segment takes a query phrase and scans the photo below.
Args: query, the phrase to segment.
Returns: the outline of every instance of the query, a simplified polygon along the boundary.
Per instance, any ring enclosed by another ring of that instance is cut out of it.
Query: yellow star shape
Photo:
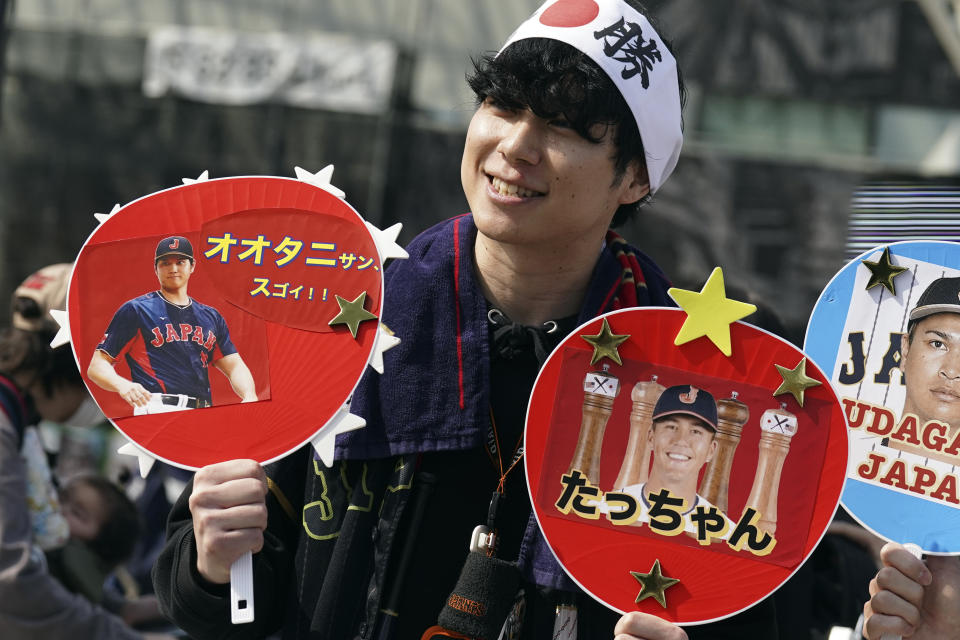
[[[889,247],[885,247],[879,260],[875,262],[866,260],[861,261],[870,270],[871,275],[866,288],[868,290],[877,285],[881,285],[889,291],[892,295],[896,295],[894,283],[895,277],[904,272],[910,270],[906,267],[893,265],[890,259],[891,256]]]
[[[666,608],[665,590],[670,587],[680,582],[680,580],[662,575],[659,559],[656,559],[650,573],[643,573],[630,571],[631,575],[643,586],[636,598],[635,603],[639,603],[644,599],[648,597],[653,597],[662,607]]]
[[[580,337],[593,346],[594,350],[590,364],[592,365],[600,361],[603,357],[607,357],[612,360],[618,365],[623,365],[617,347],[631,337],[629,334],[620,335],[612,333],[610,326],[606,318],[604,317],[601,330],[597,335],[581,335]]]
[[[807,388],[818,386],[823,383],[807,376],[805,372],[806,359],[805,357],[792,369],[788,369],[776,363],[775,365],[783,380],[781,384],[773,394],[775,396],[787,393],[791,393],[802,408],[804,404],[804,393]]]
[[[353,337],[356,338],[358,329],[360,323],[367,320],[376,319],[376,315],[364,309],[363,306],[365,301],[366,293],[364,290],[354,301],[349,301],[335,294],[336,300],[340,308],[340,312],[327,324],[331,327],[338,324],[345,324],[349,329]]]
[[[700,292],[671,288],[667,292],[679,306],[687,313],[687,317],[676,337],[674,344],[678,346],[703,336],[707,337],[720,349],[723,354],[729,357],[732,351],[729,325],[734,322],[756,311],[756,306],[726,298],[723,274],[720,267],[716,267],[713,271]]]

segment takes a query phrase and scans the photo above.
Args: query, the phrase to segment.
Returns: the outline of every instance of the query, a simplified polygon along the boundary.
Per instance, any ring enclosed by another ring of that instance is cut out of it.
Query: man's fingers
[[[871,592],[874,597],[881,596],[885,591],[911,604],[918,609],[923,599],[924,590],[923,586],[904,574],[897,568],[886,566],[879,570],[875,578],[871,581]],[[884,613],[891,613],[886,610],[880,610]],[[872,585],[875,580],[876,586]]]
[[[917,625],[920,621],[920,613],[919,602],[916,604],[905,599],[896,593],[885,589],[880,591],[871,598],[870,602],[872,610],[875,614],[890,616],[894,616],[903,619],[908,625]]]
[[[200,485],[191,496],[191,505],[225,509],[241,505],[263,503],[266,492],[266,483],[254,478],[240,478],[213,485]]]
[[[615,640],[687,640],[687,634],[678,626],[654,616],[637,612],[630,612],[621,617],[614,628]]]
[[[890,542],[884,545],[881,551],[881,558],[884,565],[895,568],[902,574],[920,585],[925,586],[930,584],[932,580],[932,575],[923,561],[916,557],[900,544]]]
[[[227,509],[198,509],[194,516],[194,524],[196,529],[202,532],[215,531],[229,532],[234,530],[251,529],[265,529],[267,525],[267,509],[263,503],[238,505]]]
[[[885,635],[909,637],[915,632],[915,628],[899,617],[873,613],[866,621],[864,625],[864,634],[870,640],[879,640]]]
[[[197,550],[211,557],[220,559],[227,567],[244,553],[251,551],[255,553],[260,551],[263,546],[263,539],[262,530],[258,528],[249,528],[222,532],[218,535],[205,538],[202,549]]]
[[[201,484],[218,485],[233,480],[247,478],[257,479],[263,483],[264,493],[266,489],[266,475],[259,463],[250,459],[238,459],[210,465],[202,468],[197,472],[194,482],[195,486]]]
[[[121,395],[131,406],[136,407],[148,404],[150,397],[149,393],[136,388],[133,388]]]

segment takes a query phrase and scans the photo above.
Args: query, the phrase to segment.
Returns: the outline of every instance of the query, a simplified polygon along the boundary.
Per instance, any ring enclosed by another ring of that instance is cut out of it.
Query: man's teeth
[[[690,459],[690,457],[679,454],[671,453],[667,453],[668,457],[675,460],[682,461],[686,461]]]
[[[537,192],[526,189],[514,184],[508,183],[496,177],[492,177],[492,187],[501,195],[508,196],[531,197],[541,195]]]

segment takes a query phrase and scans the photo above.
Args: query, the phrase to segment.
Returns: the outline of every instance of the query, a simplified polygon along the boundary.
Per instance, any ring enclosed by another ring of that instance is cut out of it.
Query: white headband
[[[547,0],[529,19],[520,25],[508,39],[500,51],[519,39],[546,38],[565,42],[585,54],[601,67],[619,89],[635,118],[643,142],[651,193],[656,192],[675,168],[682,144],[681,113],[676,61],[646,18],[621,0]]]

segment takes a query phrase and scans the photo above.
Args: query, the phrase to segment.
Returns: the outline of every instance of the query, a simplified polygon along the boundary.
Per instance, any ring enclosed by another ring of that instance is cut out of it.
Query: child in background
[[[141,531],[140,517],[135,505],[120,488],[102,476],[91,474],[80,474],[67,481],[60,494],[61,508],[69,526],[70,538],[65,546],[47,553],[51,573],[70,590],[116,614],[131,626],[163,621],[154,596],[127,598],[116,590],[103,588],[107,578],[131,556]]]

